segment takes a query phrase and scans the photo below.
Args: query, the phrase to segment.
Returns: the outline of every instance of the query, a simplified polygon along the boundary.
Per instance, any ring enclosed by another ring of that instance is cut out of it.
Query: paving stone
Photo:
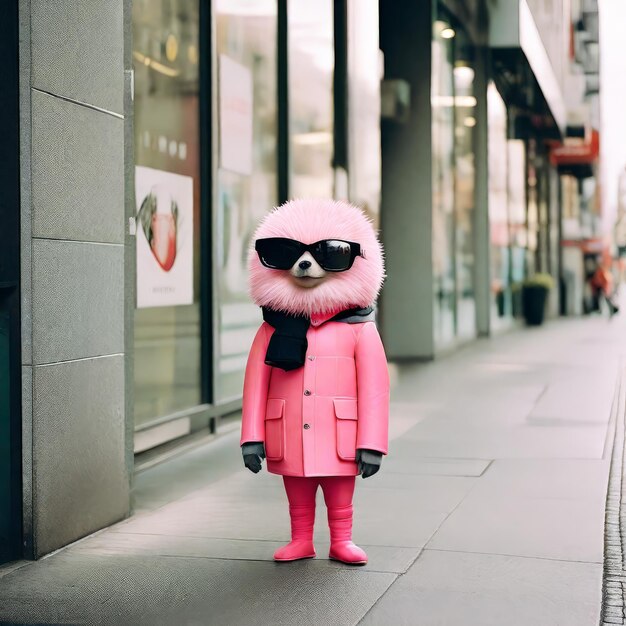
[[[127,556],[198,557],[230,560],[244,560],[273,562],[273,552],[284,543],[280,542],[180,536],[104,532],[86,542],[81,542],[70,548],[68,552],[84,555],[107,556]],[[417,557],[420,552],[419,548],[376,546],[361,544],[368,554],[369,562],[362,570],[403,574]],[[316,566],[348,567],[328,559],[329,542],[316,542],[317,559],[315,560]]]
[[[494,461],[485,475],[471,492],[447,519],[428,544],[429,548],[550,558],[601,563],[603,558],[604,498],[604,482],[607,470],[606,462],[599,461],[545,460],[520,460]]]
[[[433,626],[438,625],[457,626],[539,626],[558,624],[570,626],[589,626],[599,622],[601,565],[491,555],[425,550],[405,575],[399,578],[370,611],[361,624],[378,626],[383,624]]]
[[[43,561],[26,571],[21,569],[4,579],[0,593],[0,620],[104,624],[145,624],[149,625],[194,624],[253,624],[262,616],[263,622],[271,624],[355,624],[396,578],[394,574],[317,567],[315,563],[303,562],[292,565],[197,558],[127,557],[66,554]]]

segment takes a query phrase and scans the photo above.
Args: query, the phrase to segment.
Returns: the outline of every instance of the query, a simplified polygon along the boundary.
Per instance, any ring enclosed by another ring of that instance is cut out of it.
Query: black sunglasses
[[[364,257],[360,244],[337,239],[325,239],[308,245],[289,238],[261,238],[255,241],[255,249],[263,266],[273,269],[287,270],[291,268],[301,255],[308,251],[324,270],[332,272],[340,272],[350,269],[356,257],[360,256]]]

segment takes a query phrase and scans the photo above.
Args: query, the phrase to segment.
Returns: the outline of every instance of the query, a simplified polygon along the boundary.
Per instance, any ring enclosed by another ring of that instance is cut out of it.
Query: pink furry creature
[[[389,378],[384,350],[374,322],[372,307],[384,279],[383,254],[371,224],[359,209],[343,202],[316,200],[292,200],[268,214],[257,229],[249,257],[250,287],[253,300],[262,307],[264,322],[258,330],[249,355],[244,381],[241,445],[245,465],[256,474],[267,456],[267,471],[283,476],[291,522],[291,542],[274,552],[276,562],[316,557],[313,541],[316,491],[321,486],[327,508],[331,542],[329,558],[351,564],[366,564],[367,554],[352,542],[353,496],[356,476],[368,477],[377,472],[388,445]]]

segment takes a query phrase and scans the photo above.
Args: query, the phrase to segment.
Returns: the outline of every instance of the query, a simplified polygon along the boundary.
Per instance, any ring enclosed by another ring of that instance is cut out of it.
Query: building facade
[[[5,97],[8,141],[1,146],[13,169],[7,168],[6,227],[0,235],[13,243],[0,246],[0,336],[7,359],[0,364],[3,440],[11,443],[0,459],[0,496],[10,512],[0,519],[0,537],[6,537],[4,558],[38,557],[128,515],[135,455],[194,433],[219,431],[223,418],[239,411],[245,359],[261,314],[246,294],[246,255],[256,223],[270,208],[296,196],[334,197],[358,203],[380,229],[386,252],[388,277],[379,305],[379,322],[390,359],[430,359],[467,341],[513,326],[520,314],[519,283],[538,270],[560,277],[562,196],[558,166],[549,160],[551,142],[563,141],[567,125],[562,86],[553,74],[563,71],[567,43],[548,49],[555,33],[541,33],[538,9],[518,0],[489,8],[483,0],[391,3],[373,0],[153,0],[47,3],[42,0],[23,0],[4,26],[7,57],[14,61]],[[535,64],[522,33],[531,31],[549,64]],[[499,10],[520,14],[515,31],[501,31]],[[564,11],[558,27],[568,33],[573,21]]]

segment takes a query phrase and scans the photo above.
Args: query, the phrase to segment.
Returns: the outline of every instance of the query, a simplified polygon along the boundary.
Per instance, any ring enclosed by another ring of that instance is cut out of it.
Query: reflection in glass
[[[218,73],[218,114],[220,118],[220,141],[216,217],[217,247],[216,262],[219,332],[215,396],[217,403],[240,397],[247,354],[261,319],[259,308],[251,302],[247,292],[247,252],[256,226],[265,213],[276,205],[276,135],[276,0],[256,0],[252,2],[237,0],[218,0],[216,4],[216,45],[219,62]]]
[[[294,197],[334,197],[333,149],[333,76],[334,60],[333,5],[332,0],[317,0],[313,3],[300,0],[288,0],[289,85],[290,147],[291,166],[290,195]]]
[[[536,254],[536,267],[538,272],[550,272],[550,247],[549,243],[550,229],[549,206],[549,174],[545,158],[542,156],[536,163],[537,180],[538,212],[538,244]]]
[[[380,113],[380,72],[376,70],[381,64],[379,44],[378,0],[348,0],[348,72],[349,142],[350,199],[353,203],[363,208],[378,228],[381,188]]]
[[[487,90],[488,105],[489,213],[491,274],[490,279],[491,309],[491,324],[494,330],[504,326],[511,320],[512,312],[510,269],[509,205],[508,191],[507,124],[507,113],[506,106],[495,85],[492,81]]]
[[[461,24],[451,22],[452,18],[442,4],[437,4],[437,18],[433,24],[431,102],[432,110],[433,232],[434,305],[435,344],[438,349],[448,345],[457,338],[470,338],[476,335],[474,278],[474,202],[475,180],[474,143],[476,100],[474,93],[474,47]]]
[[[526,209],[526,153],[524,141],[516,139],[508,139],[508,186],[511,251],[511,277],[513,293],[513,312],[516,317],[521,315],[521,290],[520,286],[526,274],[526,256],[527,242]]]
[[[551,272],[550,259],[549,240],[551,235],[550,228],[549,210],[550,198],[549,166],[545,154],[540,151],[540,146],[535,138],[530,138],[528,142],[527,167],[528,212],[527,216],[528,224],[528,261],[527,272],[530,274],[534,272]]]
[[[538,245],[539,211],[538,202],[538,185],[536,163],[536,142],[534,138],[530,138],[527,143],[526,165],[527,169],[526,177],[527,205],[527,247],[528,251],[526,259],[526,271],[529,276],[536,271],[535,266],[535,255]]]
[[[454,260],[455,232],[454,162],[455,158],[454,145],[454,109],[453,38],[442,36],[449,26],[446,22],[439,20],[434,22],[432,48],[432,81],[431,85],[432,127],[433,268],[434,306],[434,333],[436,346],[440,347],[450,343],[456,334],[456,270]]]
[[[458,30],[454,48],[455,52],[454,82],[455,92],[455,186],[456,248],[457,332],[457,336],[468,339],[475,336],[476,332],[474,286],[474,203],[475,171],[473,141],[476,123],[475,112],[474,79],[475,74],[471,64],[473,57],[473,48],[463,30]]]
[[[140,426],[157,418],[198,405],[201,401],[200,374],[200,250],[199,246],[200,218],[198,71],[198,0],[178,0],[174,3],[133,0],[133,55],[135,74],[134,120],[135,164],[193,177],[194,244],[193,258],[194,274],[194,301],[192,305],[136,309],[135,316],[135,427]],[[171,263],[167,237],[160,237],[159,252],[165,265]],[[155,233],[171,231],[167,216],[155,216]]]

